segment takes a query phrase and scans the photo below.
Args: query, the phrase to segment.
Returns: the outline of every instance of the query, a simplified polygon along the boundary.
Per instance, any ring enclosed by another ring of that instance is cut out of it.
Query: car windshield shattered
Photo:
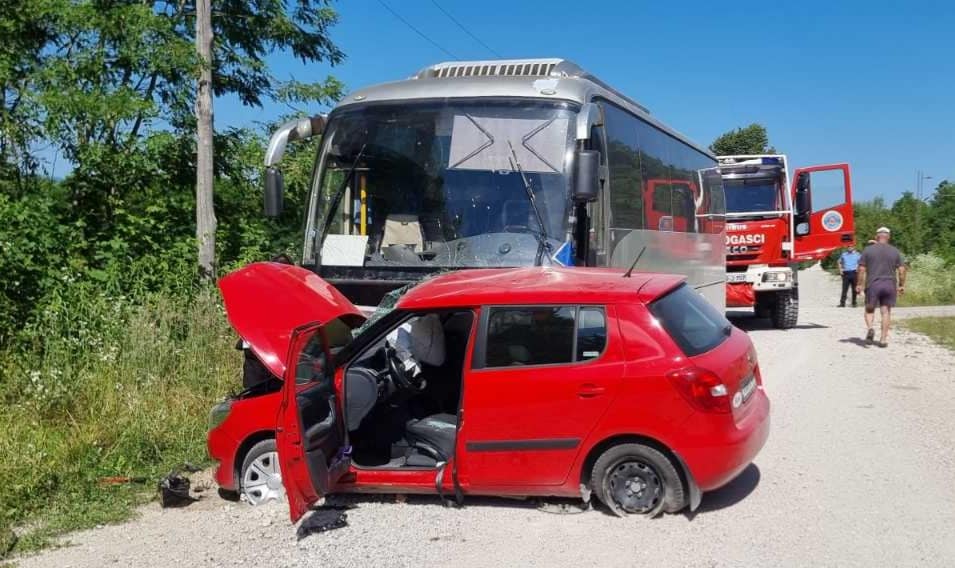
[[[397,267],[452,267],[517,266],[534,264],[539,251],[555,251],[563,240],[570,198],[570,155],[573,145],[573,111],[569,104],[537,101],[450,100],[441,102],[355,105],[335,112],[326,130],[310,204],[309,236],[305,254],[324,266]],[[543,254],[545,264],[551,255]]]

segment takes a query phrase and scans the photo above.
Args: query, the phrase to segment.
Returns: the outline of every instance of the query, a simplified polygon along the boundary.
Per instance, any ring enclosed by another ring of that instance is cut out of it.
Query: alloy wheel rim
[[[608,477],[609,493],[616,505],[625,512],[636,514],[648,514],[657,510],[662,503],[663,493],[663,486],[660,476],[652,466],[641,461],[625,461],[616,465],[610,472]]]
[[[242,482],[242,494],[251,505],[259,505],[271,500],[277,499],[283,495],[283,488],[281,474],[278,463],[278,453],[274,451],[262,454],[255,459],[244,472]]]

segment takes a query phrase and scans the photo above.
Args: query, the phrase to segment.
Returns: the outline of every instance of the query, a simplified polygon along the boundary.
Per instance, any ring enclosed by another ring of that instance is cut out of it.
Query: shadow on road
[[[849,338],[840,339],[839,342],[844,343],[850,343],[856,345],[860,347],[867,348],[874,346],[874,344],[868,343],[865,339],[858,337],[847,337]]]
[[[759,318],[752,315],[739,315],[730,313],[727,316],[731,323],[744,331],[767,330],[775,329],[772,324],[770,318]],[[830,326],[810,322],[795,325],[792,329],[825,329]]]
[[[761,476],[760,469],[752,463],[742,471],[740,475],[728,484],[714,491],[705,493],[698,509],[692,512],[686,510],[685,515],[691,520],[697,515],[720,510],[734,505],[740,502],[752,493],[759,484]]]
[[[467,496],[464,500],[463,507],[480,507],[522,509],[535,509],[544,513],[575,514],[595,510],[611,516],[615,516],[594,497],[589,507],[578,498],[538,497],[516,498],[481,496]],[[733,481],[717,490],[705,493],[698,509],[692,512],[687,510],[683,513],[691,520],[697,515],[720,510],[735,505],[751,494],[758,485],[761,477],[760,469],[754,464],[750,464]],[[397,496],[393,494],[334,494],[327,499],[326,503],[329,507],[348,509],[369,503],[403,503],[409,505],[434,505],[443,503],[436,495],[415,495]],[[450,501],[453,495],[446,495],[448,506],[454,506]]]

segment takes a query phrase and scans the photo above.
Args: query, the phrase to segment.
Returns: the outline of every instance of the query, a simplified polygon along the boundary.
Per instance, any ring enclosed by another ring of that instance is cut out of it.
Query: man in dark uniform
[[[867,329],[866,338],[867,343],[872,343],[874,338],[874,314],[876,307],[881,309],[881,334],[878,344],[881,348],[887,346],[890,323],[891,308],[895,306],[898,295],[903,294],[906,273],[901,253],[893,246],[889,244],[890,231],[886,226],[877,230],[876,243],[865,248],[859,262],[856,291],[865,290],[865,321]]]
[[[856,307],[857,303],[857,294],[856,290],[857,280],[857,273],[859,262],[861,255],[856,249],[854,245],[850,245],[847,250],[841,254],[838,263],[840,273],[843,281],[839,307],[846,307],[847,291],[852,290],[852,307]]]

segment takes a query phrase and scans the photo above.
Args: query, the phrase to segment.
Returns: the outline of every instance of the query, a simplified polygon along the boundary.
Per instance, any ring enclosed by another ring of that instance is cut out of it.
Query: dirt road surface
[[[156,504],[144,508],[137,521],[69,535],[67,546],[16,562],[24,567],[167,566],[643,566],[955,566],[955,356],[921,336],[897,330],[890,348],[864,347],[861,309],[836,309],[838,284],[821,270],[801,273],[802,303],[799,328],[782,332],[744,315],[734,322],[750,332],[757,346],[767,389],[774,406],[771,438],[754,464],[729,486],[704,496],[701,509],[694,514],[669,515],[658,519],[617,519],[597,509],[573,515],[540,511],[534,503],[504,500],[468,499],[463,509],[446,508],[431,498],[409,498],[407,502],[356,497],[345,528],[296,540],[284,503],[256,508],[220,500],[214,495],[183,510],[160,510]],[[951,309],[899,310],[899,315],[952,313]]]

